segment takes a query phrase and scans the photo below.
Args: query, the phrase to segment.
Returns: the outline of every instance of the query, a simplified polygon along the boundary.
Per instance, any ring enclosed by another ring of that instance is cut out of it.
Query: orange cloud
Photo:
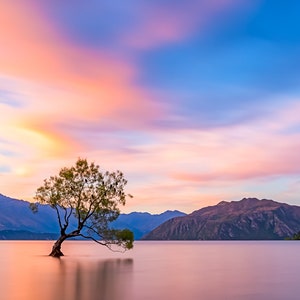
[[[183,167],[174,172],[169,173],[170,177],[180,181],[192,182],[202,184],[228,182],[246,180],[270,179],[279,176],[286,176],[300,174],[300,159],[298,155],[300,149],[299,134],[284,135],[265,127],[264,131],[260,131],[259,127],[253,126],[251,132],[245,127],[234,128],[235,136],[230,133],[231,129],[226,131],[216,132],[219,137],[219,142],[209,147],[204,147],[195,145],[195,148],[190,150],[190,155],[188,159],[196,162],[193,168],[189,169]],[[198,152],[198,158],[194,153]],[[287,112],[283,112],[283,117]],[[281,131],[285,128],[281,126]],[[241,136],[237,140],[236,136]]]
[[[0,156],[0,163],[4,163],[10,167],[12,173],[5,177],[7,181],[2,181],[1,192],[11,196],[17,196],[28,199],[32,196],[37,184],[42,182],[43,176],[54,173],[67,163],[72,164],[76,158],[82,154],[86,157],[86,152],[89,148],[85,141],[75,134],[71,134],[66,127],[75,125],[88,124],[96,125],[106,123],[111,126],[115,123],[117,128],[142,128],[153,119],[163,114],[162,108],[153,101],[153,96],[148,92],[138,87],[134,83],[137,73],[136,67],[131,63],[123,60],[103,51],[95,51],[70,45],[56,28],[39,14],[33,2],[27,1],[15,3],[5,1],[0,3],[0,41],[1,45],[0,56],[0,89],[7,90],[16,97],[18,105],[8,105],[0,102],[1,116],[1,125],[0,130],[1,138],[9,141],[10,145],[5,146],[7,150],[15,154],[13,157]]]
[[[140,116],[144,122],[160,114],[160,107],[154,103],[151,95],[133,84],[137,71],[134,65],[102,51],[93,52],[85,48],[75,47],[68,44],[53,27],[39,16],[31,2],[20,2],[16,5],[9,2],[0,2],[0,17],[2,24],[0,31],[1,50],[0,55],[0,65],[1,73],[5,76],[9,76],[18,80],[26,80],[27,83],[34,82],[34,86],[30,88],[30,96],[26,103],[26,109],[34,114],[40,114],[63,119],[70,118],[76,120],[98,120],[102,118],[109,118],[116,117],[126,123],[131,124],[133,115]]]
[[[296,174],[300,174],[298,153],[300,149],[299,134],[284,135],[280,132],[298,124],[300,108],[286,107],[284,111],[258,124],[248,124],[210,130],[153,130],[145,132],[150,122],[167,117],[163,106],[155,102],[156,96],[136,84],[140,72],[134,63],[101,50],[95,51],[82,47],[70,45],[63,35],[47,20],[42,19],[32,1],[1,1],[0,6],[0,71],[1,79],[5,77],[6,83],[0,82],[0,87],[9,89],[17,99],[19,105],[6,105],[7,100],[0,103],[1,115],[0,135],[2,139],[9,142],[0,145],[13,155],[0,155],[0,164],[9,166],[12,171],[1,178],[0,192],[10,196],[29,199],[44,178],[57,173],[61,167],[72,165],[79,155],[99,163],[107,170],[121,169],[129,180],[128,191],[136,196],[125,209],[151,208],[158,212],[156,207],[184,209],[188,207],[196,209],[202,206],[230,198],[243,192],[238,185],[251,180],[257,184],[257,179]],[[155,47],[187,37],[195,30],[204,29],[208,22],[213,22],[213,17],[236,4],[238,1],[216,0],[203,3],[192,1],[187,3],[184,10],[180,5],[171,9],[154,5],[140,15],[142,23],[123,39],[128,45],[139,48]],[[119,129],[138,131],[151,136],[151,142],[123,145],[121,141],[115,149],[106,148],[107,139],[119,139],[118,135],[100,138],[96,131],[100,123]],[[88,129],[79,133],[72,131],[73,126],[96,128],[93,136]],[[93,142],[92,146],[86,144],[90,138]]]

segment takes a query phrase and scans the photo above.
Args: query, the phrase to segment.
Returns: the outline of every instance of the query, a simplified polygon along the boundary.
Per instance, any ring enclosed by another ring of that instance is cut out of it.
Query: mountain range
[[[239,201],[233,201],[229,202],[223,201],[216,205],[203,208],[195,211],[188,215],[179,211],[167,211],[161,214],[152,214],[145,212],[134,212],[127,214],[120,214],[119,218],[112,223],[112,227],[122,229],[127,228],[133,231],[136,240],[226,240],[276,240],[291,237],[296,233],[300,232],[300,207],[265,199],[261,200],[254,198],[245,198]],[[10,198],[0,194],[0,239],[56,239],[59,234],[59,228],[55,211],[48,205],[40,205],[38,213],[34,214],[29,208],[29,202]],[[72,227],[75,227],[76,221],[75,216],[70,222]]]
[[[155,228],[166,221],[175,217],[185,216],[186,214],[182,212],[176,210],[172,211],[168,210],[160,214],[152,214],[145,212],[134,212],[127,214],[120,214],[117,220],[112,223],[113,227],[122,229],[127,228],[133,231],[135,239],[138,240]]]
[[[0,239],[56,239],[58,236],[60,231],[55,211],[48,205],[40,205],[37,213],[34,214],[29,208],[29,202],[21,200],[17,200],[0,194]],[[133,231],[136,240],[140,239],[143,236],[162,223],[174,217],[187,215],[178,211],[167,211],[161,214],[152,214],[148,213],[134,212],[127,214],[120,214],[117,220],[112,223],[112,227],[122,229],[127,228]],[[71,227],[75,227],[76,221],[74,217],[71,221]]]
[[[203,208],[185,216],[174,218],[165,222],[143,237],[144,240],[275,240],[287,238],[300,231],[300,207],[286,204],[264,199],[260,200],[253,198],[245,198],[239,201],[227,202],[223,201],[216,205]]]

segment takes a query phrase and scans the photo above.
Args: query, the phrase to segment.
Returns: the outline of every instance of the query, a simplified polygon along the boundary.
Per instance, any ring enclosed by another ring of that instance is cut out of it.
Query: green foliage
[[[290,238],[286,238],[286,240],[300,240],[300,231],[297,233],[296,233],[291,237]]]
[[[123,243],[126,249],[132,249],[133,247],[133,243],[134,237],[133,232],[127,229],[125,229],[117,232],[116,235],[117,239]]]
[[[114,172],[101,172],[99,166],[92,163],[89,164],[86,159],[79,158],[74,166],[70,168],[62,168],[57,176],[52,176],[48,179],[44,179],[44,185],[37,189],[35,198],[37,204],[31,204],[31,208],[35,213],[38,204],[47,204],[56,210],[58,220],[61,231],[61,235],[67,238],[76,236],[80,236],[91,239],[105,246],[116,245],[123,247],[125,250],[133,248],[133,235],[131,231],[127,230],[117,230],[109,228],[109,223],[117,219],[120,213],[119,205],[125,205],[126,197],[133,197],[123,191],[128,181],[124,177],[122,172],[118,171]],[[77,219],[77,227],[74,231],[66,232],[69,228],[70,218],[73,214]]]
[[[31,203],[30,202],[29,207],[32,211],[33,213],[37,213],[38,211],[38,205],[35,203]]]

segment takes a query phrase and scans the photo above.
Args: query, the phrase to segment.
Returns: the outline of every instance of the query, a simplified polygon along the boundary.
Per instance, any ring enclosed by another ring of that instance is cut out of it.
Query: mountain
[[[46,232],[59,232],[59,227],[57,221],[55,212],[50,206],[46,205],[41,205],[39,208],[39,212],[35,214],[29,209],[29,202],[13,199],[0,194],[0,230],[22,230],[41,233]]]
[[[286,204],[264,199],[260,200],[253,198],[245,198],[239,201],[227,202],[223,201],[216,205],[203,208],[183,217],[177,217],[165,222],[143,237],[144,240],[265,240],[282,239],[293,236],[295,233],[300,231],[300,207]]]
[[[34,239],[47,239],[55,237],[60,231],[57,219],[56,212],[48,205],[40,205],[38,212],[34,214],[29,208],[29,202],[26,201],[13,199],[0,194],[0,239],[30,239],[31,236]],[[167,211],[161,214],[153,215],[146,213],[133,212],[129,214],[120,214],[119,218],[112,223],[112,227],[120,229],[127,228],[133,231],[136,241],[159,225],[168,220],[174,217],[185,215],[184,213],[177,211]],[[71,221],[74,227],[76,221],[74,217]]]
[[[56,240],[59,236],[59,234],[49,233],[38,233],[22,230],[1,230],[0,233],[0,240]]]
[[[138,240],[143,236],[161,224],[170,219],[181,216],[187,215],[177,210],[173,211],[168,210],[163,213],[159,214],[155,214],[153,215],[149,213],[134,212],[127,214],[120,214],[117,220],[113,222],[112,226],[116,228],[129,228],[134,234],[135,239]]]

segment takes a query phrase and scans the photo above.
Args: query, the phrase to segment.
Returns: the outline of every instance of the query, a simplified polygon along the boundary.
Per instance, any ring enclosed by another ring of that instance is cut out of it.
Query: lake
[[[258,299],[287,300],[300,299],[300,286],[299,282],[300,274],[300,242],[294,241],[230,241],[151,242],[137,241],[133,250],[122,253],[115,253],[102,246],[86,241],[68,241],[64,243],[62,249],[65,255],[61,260],[47,256],[51,249],[53,242],[49,241],[0,241],[0,300],[92,300],[97,299],[106,300],[156,300],[160,299],[185,300],[245,299],[254,300]]]

